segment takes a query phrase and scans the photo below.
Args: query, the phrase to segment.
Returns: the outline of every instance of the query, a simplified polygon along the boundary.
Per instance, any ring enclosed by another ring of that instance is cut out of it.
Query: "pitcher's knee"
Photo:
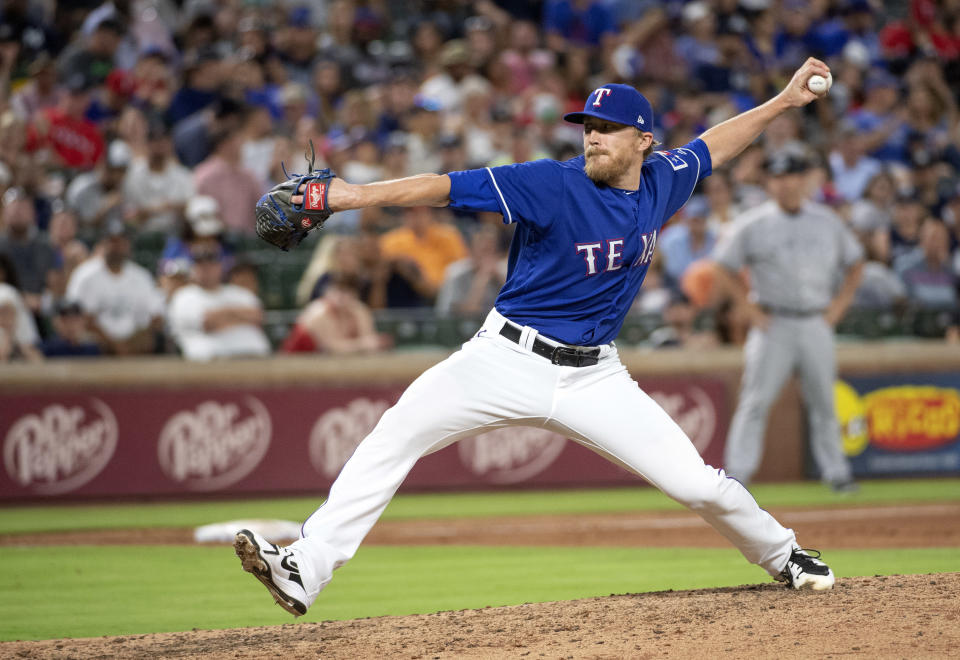
[[[680,503],[696,512],[725,510],[726,506],[725,501],[727,493],[732,484],[741,487],[736,481],[725,477],[721,471],[708,467],[697,480],[685,484],[673,492],[668,494]]]

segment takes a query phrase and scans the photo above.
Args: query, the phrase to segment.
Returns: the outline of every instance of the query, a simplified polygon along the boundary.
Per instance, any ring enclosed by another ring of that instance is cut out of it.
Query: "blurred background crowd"
[[[730,167],[713,173],[663,233],[657,256],[620,339],[654,347],[742,343],[746,325],[715,285],[710,253],[737,215],[766,199],[764,159],[778,150],[801,147],[814,157],[809,196],[833,208],[856,233],[869,255],[862,283],[840,333],[862,337],[918,336],[956,338],[960,253],[960,1],[801,0],[311,0],[71,0],[5,0],[0,20],[0,360],[74,355],[176,353],[195,360],[296,351],[361,352],[419,343],[454,344],[473,331],[504,280],[510,232],[499,216],[423,208],[339,212],[294,252],[282,254],[253,235],[254,202],[275,183],[304,167],[304,149],[312,139],[321,165],[354,183],[579,154],[582,128],[560,120],[603,82],[632,83],[654,103],[656,137],[667,146],[681,146],[711,126],[764,101],[779,91],[807,56],[828,61],[835,81],[828,97],[780,118]]]

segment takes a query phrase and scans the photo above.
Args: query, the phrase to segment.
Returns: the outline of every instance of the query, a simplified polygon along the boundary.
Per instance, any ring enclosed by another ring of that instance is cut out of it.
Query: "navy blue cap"
[[[632,86],[621,84],[608,84],[598,88],[592,92],[585,103],[583,111],[564,114],[564,120],[573,123],[582,124],[587,116],[635,127],[643,132],[653,132],[653,111],[650,102]]]

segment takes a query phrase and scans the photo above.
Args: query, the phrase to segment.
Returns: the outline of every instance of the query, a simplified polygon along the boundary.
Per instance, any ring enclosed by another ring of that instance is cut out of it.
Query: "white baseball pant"
[[[296,557],[310,606],[332,577],[333,571],[351,558],[417,460],[464,438],[504,426],[519,425],[545,428],[570,438],[634,472],[672,498],[693,510],[734,544],[748,560],[776,576],[787,563],[796,535],[759,507],[746,488],[705,463],[683,431],[658,404],[639,388],[619,359],[615,345],[602,345],[598,364],[586,367],[557,366],[530,350],[537,331],[524,327],[519,345],[498,334],[507,320],[493,309],[479,332],[456,353],[420,375],[359,445],[332,486],[327,501],[304,522],[301,538],[289,546]]]

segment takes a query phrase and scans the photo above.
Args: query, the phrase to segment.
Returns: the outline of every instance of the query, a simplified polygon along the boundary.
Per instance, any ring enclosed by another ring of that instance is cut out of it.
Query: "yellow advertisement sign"
[[[954,442],[960,434],[960,393],[955,389],[930,386],[896,386],[877,389],[861,396],[847,383],[838,380],[835,386],[835,396],[838,420],[841,426],[845,452],[849,456],[857,456],[869,446],[889,451],[908,452],[932,449]]]

